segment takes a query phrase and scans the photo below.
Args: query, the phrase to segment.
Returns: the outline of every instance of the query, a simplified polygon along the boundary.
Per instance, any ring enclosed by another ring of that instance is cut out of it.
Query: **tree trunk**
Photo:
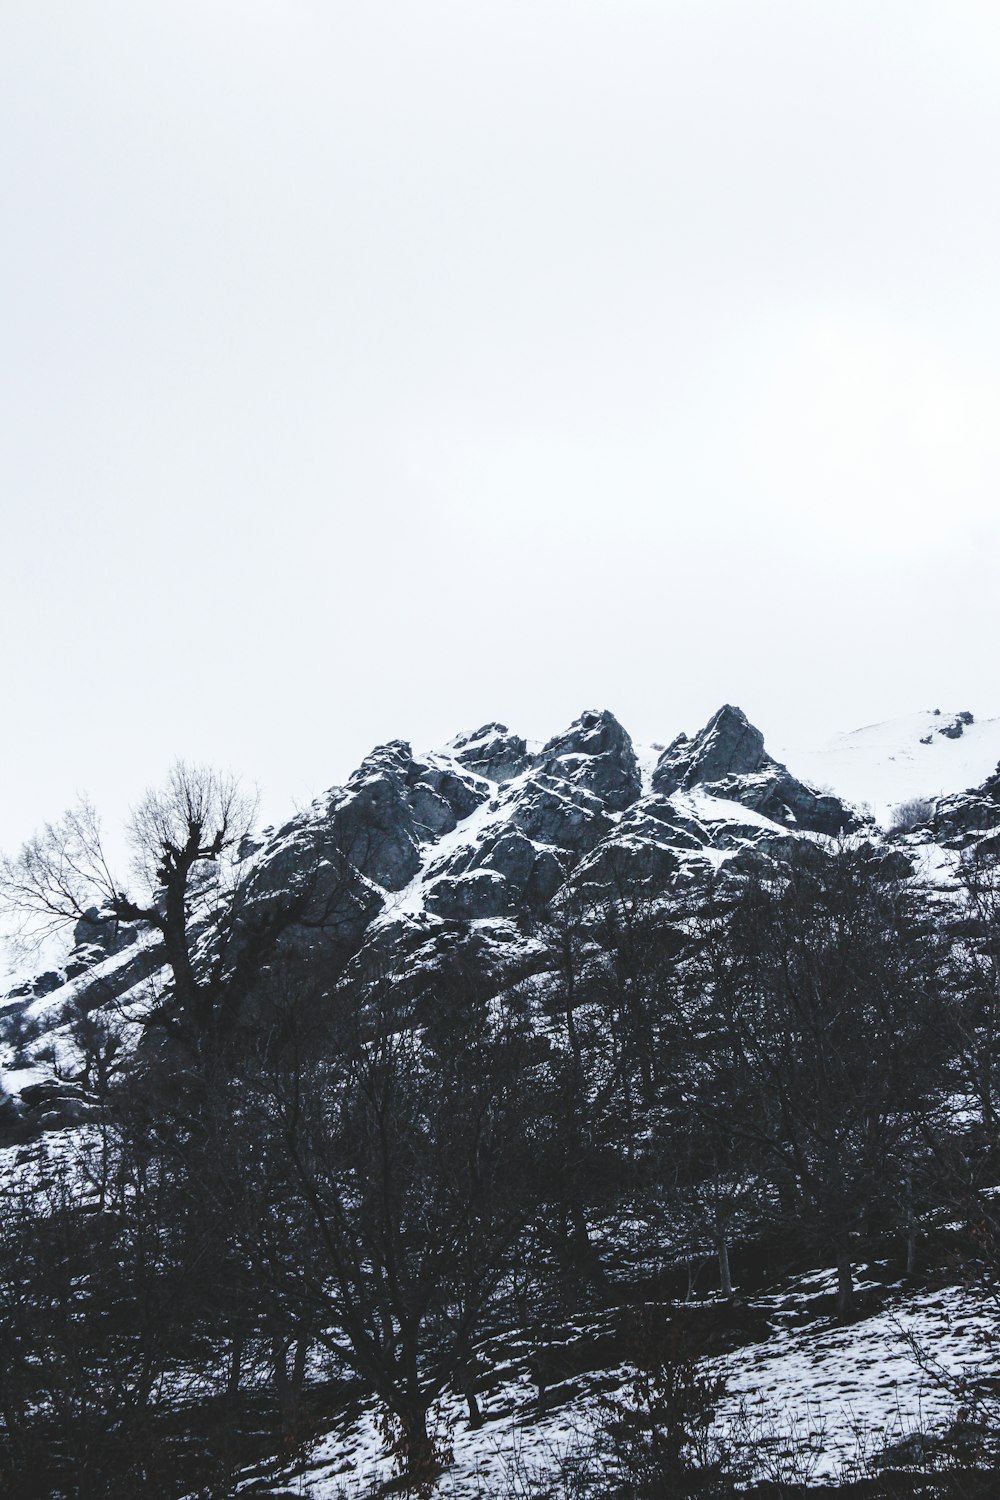
[[[433,1441],[428,1433],[426,1407],[412,1407],[399,1413],[403,1442],[403,1456],[406,1467],[405,1476],[411,1484],[422,1486],[431,1482],[437,1475],[439,1469]]]
[[[722,1295],[728,1300],[732,1300],[733,1292],[728,1246],[725,1236],[720,1236],[718,1243],[718,1257],[720,1272],[720,1282]]]
[[[199,1026],[203,1026],[207,1018],[192,965],[188,944],[186,901],[187,870],[174,872],[165,889],[165,918],[160,927],[173,979],[176,998],[186,1015]]]
[[[837,1291],[837,1300],[836,1304],[837,1316],[840,1321],[847,1321],[853,1314],[855,1306],[853,1275],[849,1242],[846,1234],[838,1237],[836,1249]]]
[[[295,1343],[292,1374],[292,1388],[297,1403],[301,1396],[305,1385],[306,1366],[310,1345],[310,1338],[307,1332],[299,1335]]]
[[[285,1444],[290,1444],[293,1440],[295,1425],[295,1402],[288,1371],[288,1344],[284,1338],[275,1337],[272,1346],[274,1388],[278,1406],[282,1437]]]
[[[242,1374],[243,1358],[245,1339],[241,1331],[233,1334],[230,1349],[230,1354],[227,1384],[227,1398],[232,1404],[238,1397]]]
[[[591,1239],[585,1212],[580,1202],[576,1200],[570,1205],[571,1237],[574,1265],[588,1287],[600,1295],[606,1288],[607,1280],[601,1258]]]

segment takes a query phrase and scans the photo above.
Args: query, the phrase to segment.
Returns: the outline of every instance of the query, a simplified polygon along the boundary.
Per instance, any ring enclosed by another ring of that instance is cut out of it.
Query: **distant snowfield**
[[[858,805],[867,805],[884,826],[893,807],[906,800],[963,791],[981,784],[1000,763],[1000,718],[977,720],[965,727],[960,738],[951,739],[939,731],[956,720],[957,714],[944,709],[939,713],[923,711],[840,734],[820,748],[767,747],[793,774],[815,786],[828,787],[844,799]]]

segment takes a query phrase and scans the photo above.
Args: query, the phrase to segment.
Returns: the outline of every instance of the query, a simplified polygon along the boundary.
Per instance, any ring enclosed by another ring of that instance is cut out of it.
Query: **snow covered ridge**
[[[542,746],[532,746],[501,723],[490,723],[422,756],[401,740],[376,748],[346,782],[283,825],[246,841],[239,870],[249,913],[289,907],[289,939],[311,948],[406,950],[457,928],[509,946],[523,941],[518,925],[572,898],[599,900],[622,881],[653,894],[684,887],[734,859],[783,856],[801,838],[878,837],[901,803],[911,807],[909,844],[925,844],[923,864],[942,864],[945,849],[993,826],[991,775],[1000,760],[1000,720],[976,721],[971,713],[929,711],[847,733],[822,750],[787,752],[787,764],[767,753],[763,735],[739,708],[725,704],[696,735],[679,734],[664,750],[636,746],[610,711],[589,711]],[[0,1071],[11,1093],[74,1069],[74,1052],[63,1023],[67,1013],[112,1008],[125,1017],[168,978],[159,935],[115,922],[77,923],[68,961],[16,986],[0,1004]],[[203,956],[213,947],[211,923],[199,938]]]
[[[894,807],[909,800],[937,798],[980,786],[996,769],[1000,758],[1000,718],[980,719],[967,710],[952,712],[934,709],[863,727],[840,735],[820,748],[787,748],[781,753],[809,782],[833,788],[837,794],[856,805],[869,805],[879,822],[885,824]]]

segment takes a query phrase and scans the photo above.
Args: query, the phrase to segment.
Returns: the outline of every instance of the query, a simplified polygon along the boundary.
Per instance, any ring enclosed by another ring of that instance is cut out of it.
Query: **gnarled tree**
[[[0,859],[0,907],[14,919],[22,945],[38,944],[70,923],[97,927],[108,920],[144,924],[160,934],[170,970],[175,1013],[202,1034],[210,1028],[215,1002],[212,976],[197,972],[192,950],[192,918],[199,909],[208,910],[217,905],[226,876],[252,818],[256,803],[232,776],[178,760],[162,787],[148,791],[132,812],[125,831],[133,868],[130,887],[110,866],[96,809],[86,799],[28,840],[16,857]]]

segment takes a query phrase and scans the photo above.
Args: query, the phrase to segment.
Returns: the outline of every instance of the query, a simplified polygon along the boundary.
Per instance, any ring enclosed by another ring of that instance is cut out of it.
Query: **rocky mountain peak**
[[[653,789],[665,795],[694,786],[717,782],[727,777],[748,775],[758,771],[769,758],[765,755],[763,735],[748,719],[740,708],[727,704],[722,706],[699,733],[692,739],[680,734],[663,753],[653,772]]]
[[[824,793],[799,780],[765,751],[763,735],[739,708],[726,703],[693,739],[680,734],[660,757],[651,779],[654,792],[664,797],[702,787],[719,798],[741,804],[781,826],[834,837],[859,826],[863,819],[836,796]]]
[[[641,776],[637,757],[630,737],[611,711],[586,710],[562,733],[548,740],[537,759],[537,770],[543,775],[553,776],[596,794],[610,813],[622,811],[638,799],[641,793]]]

